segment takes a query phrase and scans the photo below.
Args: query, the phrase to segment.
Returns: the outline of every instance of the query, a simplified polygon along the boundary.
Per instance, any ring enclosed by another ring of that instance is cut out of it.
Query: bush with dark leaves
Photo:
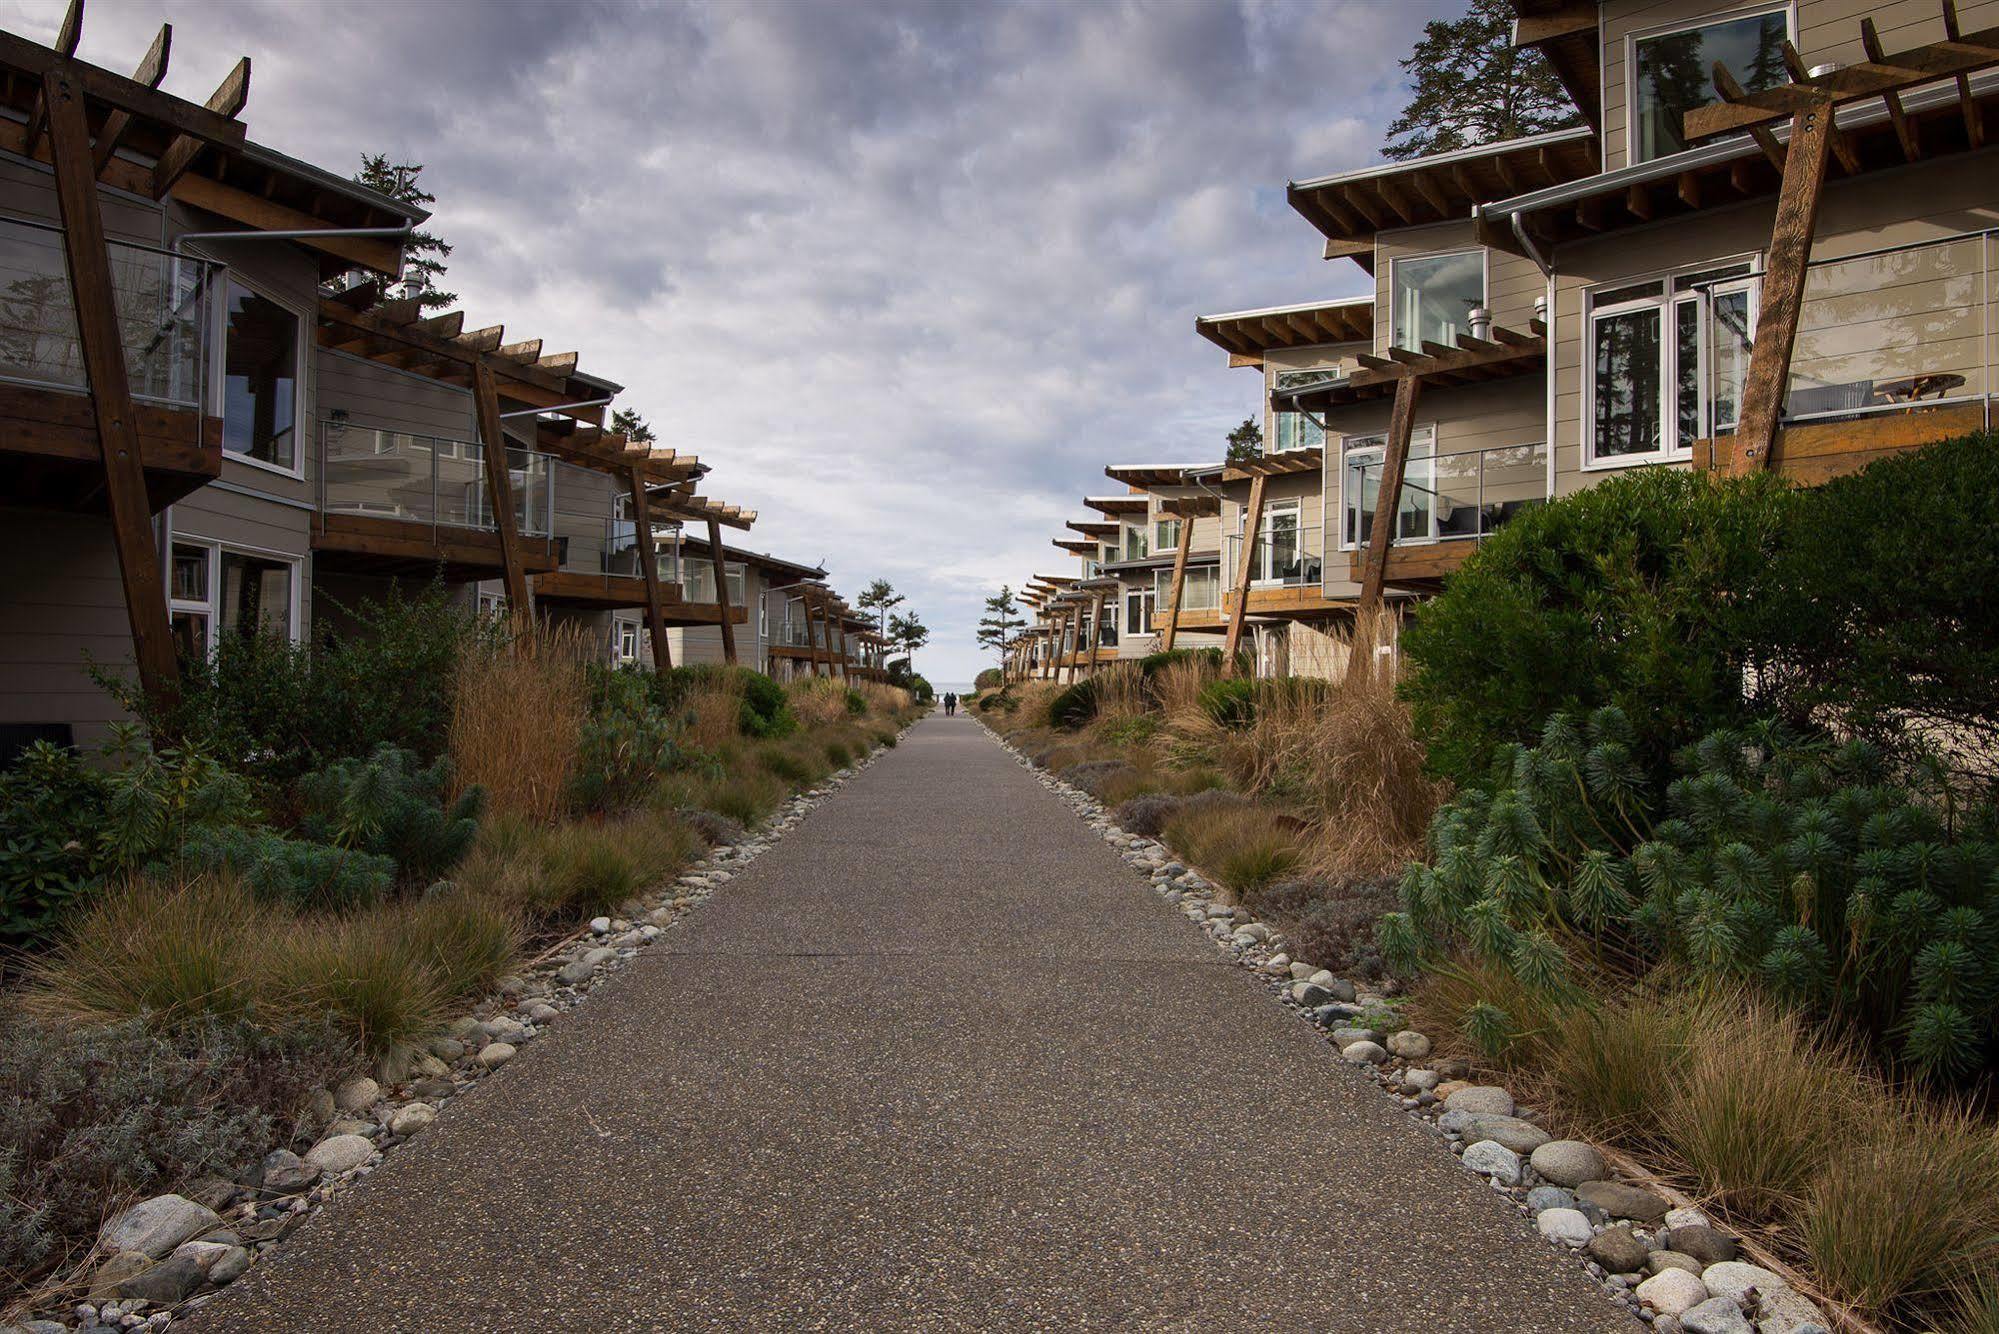
[[[1114,822],[1128,833],[1155,838],[1160,834],[1166,822],[1181,810],[1184,799],[1169,794],[1147,793],[1131,798],[1117,807],[1113,816]]]

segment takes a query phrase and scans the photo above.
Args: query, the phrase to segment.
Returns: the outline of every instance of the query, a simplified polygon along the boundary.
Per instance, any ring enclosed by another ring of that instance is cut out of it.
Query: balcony
[[[322,422],[313,548],[331,558],[330,568],[366,573],[424,574],[441,565],[448,580],[494,578],[505,569],[486,485],[484,451],[479,442],[358,427],[342,422]],[[530,574],[547,574],[559,568],[561,545],[553,536],[553,459],[534,450],[507,449],[516,528],[521,538],[522,566]]]
[[[102,506],[104,469],[59,226],[0,217],[0,485],[11,503],[86,509]],[[221,474],[221,421],[208,415],[214,279],[222,266],[155,247],[111,240],[107,245],[115,306],[150,501],[155,511]]]
[[[1391,583],[1429,583],[1456,569],[1478,542],[1517,515],[1547,501],[1548,457],[1546,444],[1539,442],[1443,454],[1429,453],[1407,459],[1393,542],[1388,554],[1387,577]],[[1342,547],[1350,553],[1346,578],[1359,582],[1365,550],[1372,536],[1382,466],[1378,450],[1355,450],[1348,454],[1343,500]]]
[[[1859,468],[1877,457],[1989,426],[1994,377],[1999,232],[1987,231],[1815,261],[1808,268],[1773,466],[1802,481],[1813,482]],[[1719,422],[1730,424],[1740,403],[1753,336],[1740,304],[1715,299],[1706,303],[1711,356],[1708,390]],[[1712,461],[1711,441],[1693,446],[1697,466]]]
[[[600,534],[588,534],[578,529],[579,515],[568,515],[568,533],[558,535],[564,558],[563,569],[536,576],[534,591],[537,602],[586,609],[642,608],[649,606],[635,524],[620,515],[614,503],[613,512],[604,517]],[[653,538],[661,604],[669,623],[678,624],[672,615],[680,609],[679,525],[655,523]]]

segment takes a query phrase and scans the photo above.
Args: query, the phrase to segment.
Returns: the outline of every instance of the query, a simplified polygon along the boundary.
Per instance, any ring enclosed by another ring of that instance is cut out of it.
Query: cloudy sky
[[[1364,292],[1358,267],[1319,259],[1315,232],[1284,203],[1285,181],[1369,164],[1404,95],[1398,67],[1425,19],[1463,8],[1459,0],[1209,0],[1009,2],[610,3],[605,0],[91,0],[80,55],[111,68],[132,68],[162,19],[176,25],[170,91],[202,101],[240,53],[254,60],[247,120],[255,139],[344,174],[370,149],[425,163],[439,232],[456,247],[447,279],[474,325],[501,322],[619,382],[668,443],[714,463],[710,493],[761,511],[751,545],[825,565],[844,594],[886,576],[934,631],[916,665],[936,682],[967,680],[983,662],[972,640],[984,595],[1036,572],[1067,572],[1074,561],[1048,544],[1086,495],[1108,489],[1104,463],[1214,458],[1228,427],[1255,409],[1257,380],[1191,331],[1196,314]],[[62,0],[0,0],[4,27],[51,41]]]

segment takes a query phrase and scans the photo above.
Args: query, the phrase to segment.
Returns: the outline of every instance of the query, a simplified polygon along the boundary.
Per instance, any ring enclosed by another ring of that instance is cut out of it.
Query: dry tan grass
[[[587,713],[585,663],[592,649],[579,626],[523,626],[506,640],[469,649],[460,663],[449,740],[456,781],[463,787],[477,784],[486,788],[492,809],[549,821],[561,813]]]
[[[712,753],[725,746],[739,735],[741,728],[741,713],[745,689],[741,676],[731,673],[717,673],[714,680],[689,696],[686,702],[685,740],[689,745]]]
[[[1150,707],[1143,673],[1136,661],[1113,663],[1097,671],[1091,678],[1095,682],[1096,710],[1095,725],[1102,727],[1126,723],[1147,713]]]
[[[909,690],[880,682],[862,681],[854,684],[853,688],[868,702],[870,715],[892,717],[912,707],[913,699]]]
[[[791,707],[801,724],[808,728],[821,727],[845,720],[850,716],[847,705],[847,689],[843,682],[831,677],[811,677],[792,682],[787,688]]]

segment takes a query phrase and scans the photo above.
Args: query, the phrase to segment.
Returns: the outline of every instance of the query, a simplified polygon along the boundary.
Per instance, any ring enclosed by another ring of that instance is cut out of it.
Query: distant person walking
[[[954,715],[957,702],[957,694],[948,691],[943,697],[944,709],[947,717]]]

